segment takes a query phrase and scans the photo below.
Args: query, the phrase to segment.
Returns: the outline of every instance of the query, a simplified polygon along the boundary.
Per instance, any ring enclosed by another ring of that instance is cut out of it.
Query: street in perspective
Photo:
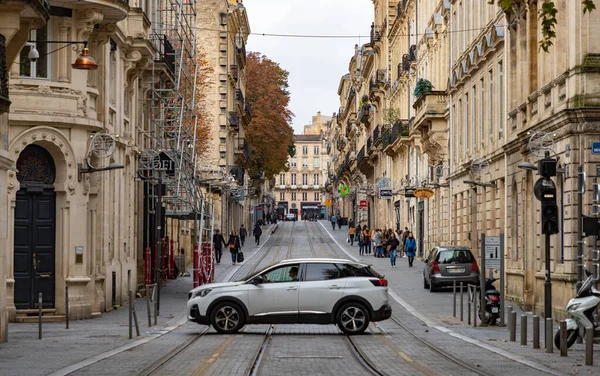
[[[597,0],[571,1],[527,0],[284,0],[0,0],[0,376],[118,375],[599,375],[600,371],[600,47]]]

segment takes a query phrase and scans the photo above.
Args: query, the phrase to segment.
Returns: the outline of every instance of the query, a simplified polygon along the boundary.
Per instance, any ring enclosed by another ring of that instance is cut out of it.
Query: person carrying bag
[[[229,248],[232,258],[232,265],[236,265],[236,262],[240,262],[238,256],[240,252],[240,239],[235,230],[232,230],[227,245]],[[243,260],[243,254],[242,256],[242,262]]]

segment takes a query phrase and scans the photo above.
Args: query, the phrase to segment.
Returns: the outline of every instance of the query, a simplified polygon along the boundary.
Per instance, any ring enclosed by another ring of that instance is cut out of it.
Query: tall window
[[[484,100],[485,94],[484,80],[482,77],[480,80],[480,87],[479,110],[479,119],[480,127],[479,142],[482,148],[484,147],[485,138],[484,135],[485,130],[484,123],[484,106],[485,98]]]
[[[304,155],[308,154],[308,146],[303,146],[303,148],[302,146],[303,154],[306,154]]]
[[[280,201],[285,201],[285,192],[280,192]]]
[[[491,69],[488,73],[488,86],[489,84],[488,98],[487,103],[488,101],[488,116],[489,132],[489,136],[490,142],[493,142],[493,125],[494,127],[493,120],[493,104],[494,100],[493,79],[493,72]]]
[[[318,185],[319,183],[319,174],[314,174],[313,177],[314,185]]]
[[[469,140],[470,135],[469,134],[469,95],[465,93],[465,108],[464,112],[465,132],[465,155],[468,155],[470,151]]]
[[[314,146],[314,154],[317,155],[319,154],[319,146]]]
[[[49,29],[47,24],[44,28],[30,31],[29,38],[35,47],[26,46],[21,49],[20,56],[20,73],[21,77],[44,79],[50,78],[50,73],[48,49],[48,43],[36,43],[36,41],[45,41],[49,40]],[[39,57],[36,62],[30,61],[28,57],[29,53],[34,47],[39,53]]]
[[[459,158],[462,154],[463,150],[463,135],[462,131],[463,125],[461,121],[462,111],[462,100],[459,100],[458,105],[457,122],[458,134],[459,146],[458,148],[459,152],[458,154]]]
[[[279,175],[279,184],[281,185],[285,185],[285,173],[284,175],[283,173]]]
[[[320,201],[320,196],[319,192],[315,192],[314,195],[314,201]]]
[[[306,158],[303,158],[302,163],[302,167],[304,168],[308,168],[308,158],[304,157]]]
[[[498,136],[500,140],[503,136],[503,119],[504,121],[503,112],[503,65],[502,61],[498,63]]]
[[[318,157],[315,157],[313,161],[313,167],[318,168],[320,167],[320,161]]]
[[[291,158],[290,162],[290,166],[293,168],[294,168],[298,165],[297,164],[296,158]]]
[[[302,201],[307,201],[307,192],[302,192]]]
[[[451,111],[451,132],[451,136],[454,141],[452,151],[452,155],[453,159],[456,159],[457,142],[456,131],[457,124],[456,117],[456,107],[457,106],[453,105]]]
[[[291,195],[291,201],[296,201],[296,192],[292,192]]]
[[[293,173],[291,175],[291,185],[296,185],[296,175],[297,174]]]
[[[476,86],[473,86],[472,91],[472,111],[471,122],[472,132],[471,130],[472,138],[472,143],[473,151],[476,152],[478,148],[477,142],[478,138],[477,133],[477,126],[476,128],[477,120],[477,95]]]
[[[308,185],[308,174],[302,174],[302,185]]]

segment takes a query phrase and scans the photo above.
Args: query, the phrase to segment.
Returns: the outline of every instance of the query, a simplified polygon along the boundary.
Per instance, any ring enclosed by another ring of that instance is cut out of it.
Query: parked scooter
[[[479,315],[482,322],[483,323],[491,325],[497,325],[498,323],[500,312],[500,294],[493,284],[493,283],[499,279],[491,277],[486,279],[485,292],[484,296],[485,300],[485,316],[483,319],[481,316],[481,311]]]
[[[586,328],[593,328],[594,332],[594,340],[600,339],[600,324],[594,321],[594,312],[600,301],[600,292],[594,286],[596,281],[588,270],[584,267],[584,272],[587,277],[583,282],[576,294],[575,298],[571,299],[567,305],[567,347],[571,347],[575,342],[578,336],[584,339]],[[557,348],[560,348],[560,330],[558,330],[554,337],[554,343]]]

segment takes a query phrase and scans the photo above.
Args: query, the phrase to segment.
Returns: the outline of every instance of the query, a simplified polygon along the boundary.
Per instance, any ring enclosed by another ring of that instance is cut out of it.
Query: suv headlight
[[[193,297],[204,297],[213,290],[209,288],[210,289],[203,289],[196,292]]]

